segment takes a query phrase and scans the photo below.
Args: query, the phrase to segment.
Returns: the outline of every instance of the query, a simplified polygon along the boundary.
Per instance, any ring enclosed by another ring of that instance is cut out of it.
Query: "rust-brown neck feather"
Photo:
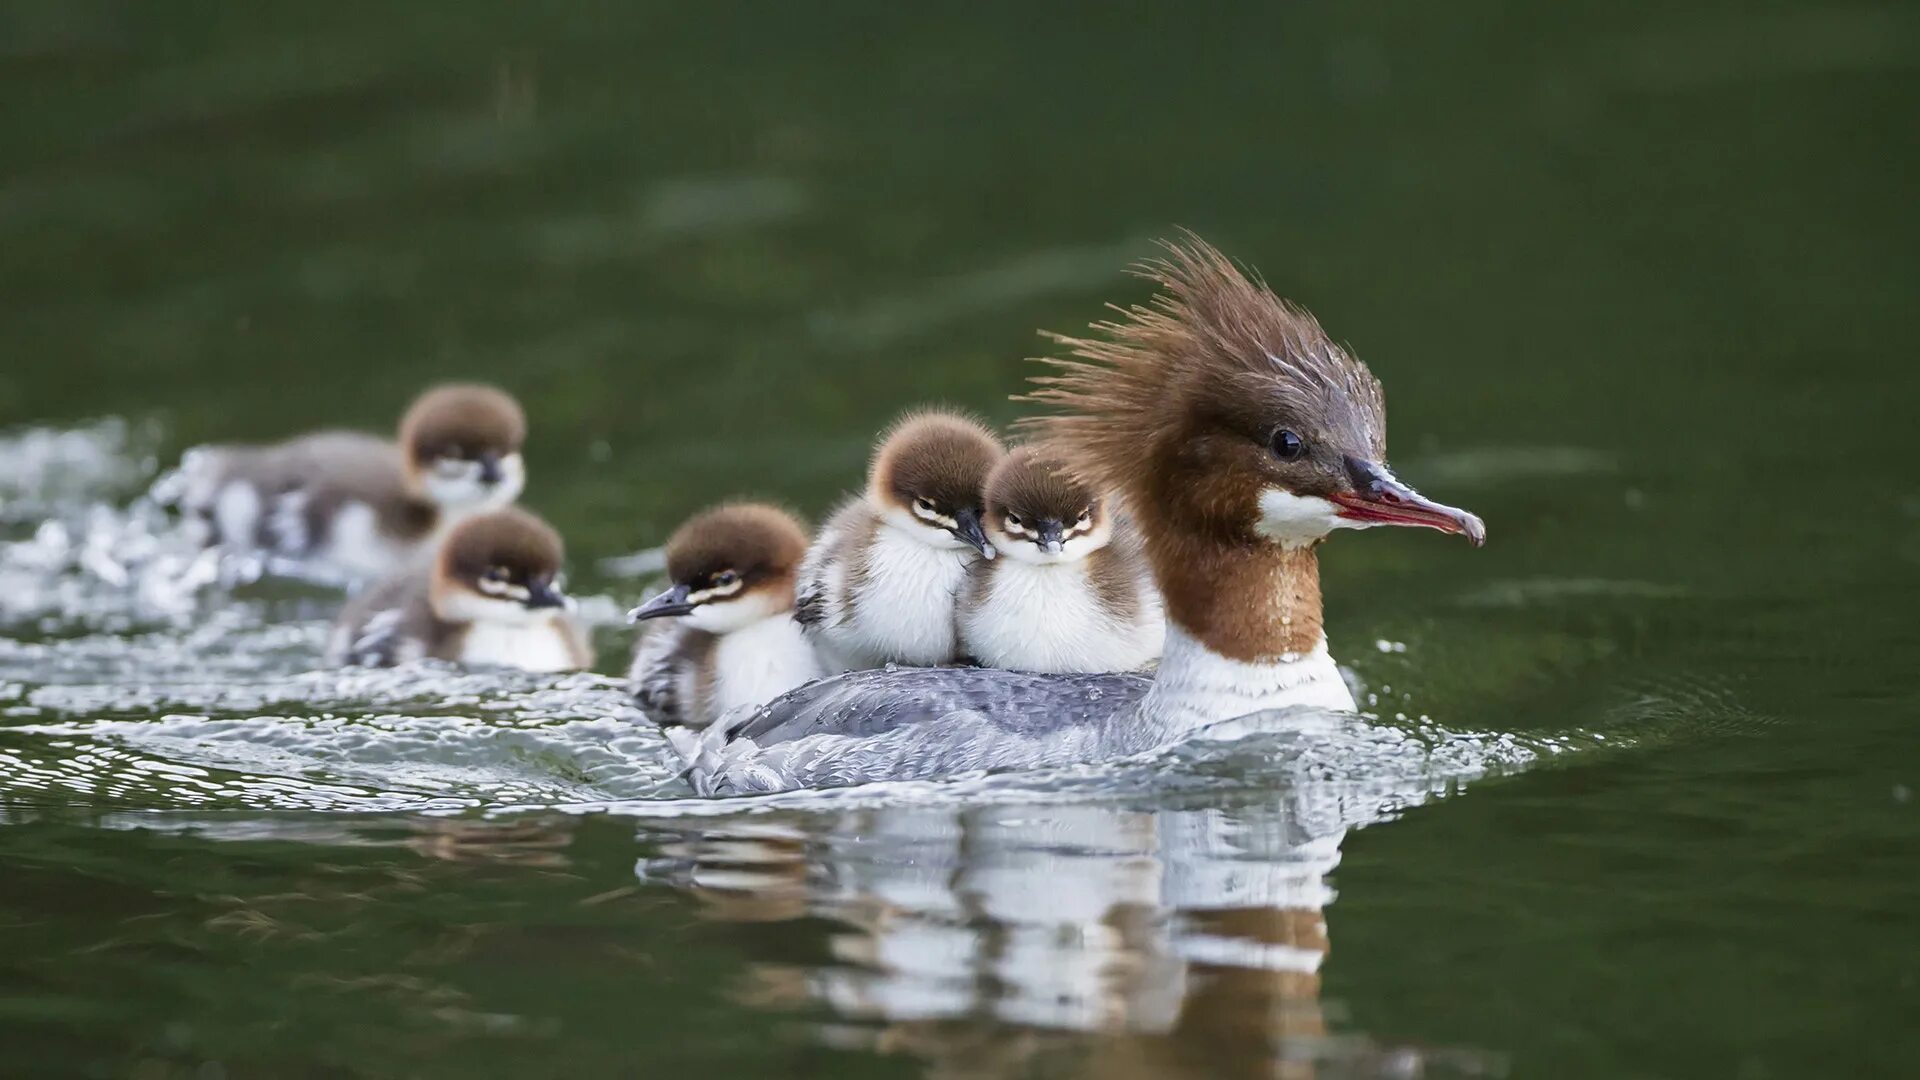
[[[1276,662],[1308,653],[1319,645],[1323,632],[1323,613],[1316,545],[1287,548],[1265,543],[1244,544],[1221,538],[1204,539],[1149,529],[1146,547],[1156,580],[1163,594],[1169,619],[1216,654],[1248,663]]]

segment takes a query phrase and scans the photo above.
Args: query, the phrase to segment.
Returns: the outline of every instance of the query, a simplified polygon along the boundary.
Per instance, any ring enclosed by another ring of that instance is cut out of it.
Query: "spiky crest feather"
[[[1102,488],[1135,490],[1160,439],[1178,435],[1179,426],[1168,421],[1204,394],[1248,395],[1300,407],[1347,413],[1384,455],[1384,399],[1380,385],[1366,366],[1329,339],[1312,314],[1284,300],[1197,235],[1186,231],[1180,241],[1161,240],[1167,255],[1137,264],[1130,272],[1157,284],[1162,290],[1145,305],[1110,306],[1120,317],[1092,324],[1093,337],[1046,334],[1071,355],[1035,358],[1058,372],[1030,378],[1040,388],[1015,399],[1055,406],[1060,413],[1023,419],[1016,424],[1058,454],[1074,474]]]

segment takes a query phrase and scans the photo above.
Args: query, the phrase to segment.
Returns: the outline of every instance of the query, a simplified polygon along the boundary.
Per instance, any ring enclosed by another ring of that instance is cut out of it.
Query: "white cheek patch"
[[[489,485],[481,479],[482,467],[479,462],[453,458],[439,458],[422,473],[422,485],[430,499],[443,507],[465,509],[492,509],[511,504],[524,488],[525,472],[524,460],[521,454],[515,453],[502,458],[499,463],[500,481]]]
[[[1089,515],[1077,517],[1065,524],[1062,540],[1070,546],[1074,540],[1094,533],[1101,527],[1096,525],[1093,518]],[[1009,517],[1003,517],[1000,522],[1001,530],[1007,537],[1030,540],[1037,539],[1039,532],[1026,526],[1027,519],[1016,521]],[[1105,543],[1104,534],[1099,543]]]
[[[1259,516],[1255,526],[1257,532],[1286,546],[1301,546],[1323,538],[1336,528],[1365,526],[1361,523],[1339,517],[1335,503],[1316,496],[1305,496],[1271,487],[1262,492],[1258,500]]]
[[[1046,565],[1075,562],[1084,559],[1107,545],[1113,536],[1110,525],[1089,523],[1083,526],[1077,524],[1064,536],[1059,550],[1047,550],[1032,538],[1038,535],[1035,530],[1024,530],[1027,537],[1020,539],[995,537],[995,544],[1010,560],[1027,565]]]
[[[888,506],[880,514],[887,522],[913,538],[929,546],[942,549],[965,547],[965,542],[958,539],[945,527],[922,517],[917,510],[910,513],[902,511],[896,506]]]
[[[1081,559],[1106,546],[1112,539],[1112,529],[1109,524],[1103,523],[1097,526],[1090,521],[1084,525],[1076,525],[1063,543],[1063,555],[1070,560]]]
[[[687,597],[687,602],[694,605],[698,605],[712,601],[725,599],[739,593],[745,586],[744,580],[737,579],[731,584],[713,587],[705,590],[690,592]]]
[[[529,609],[520,602],[504,598],[494,598],[456,587],[445,590],[435,597],[433,603],[436,614],[443,619],[453,622],[486,623],[521,626],[534,624],[553,617],[556,609]]]
[[[529,599],[531,594],[526,587],[505,582],[483,578],[476,582],[478,590],[492,596],[506,598],[522,604]]]
[[[940,528],[949,530],[957,528],[957,519],[929,510],[923,509],[917,501],[910,507],[915,518]]]

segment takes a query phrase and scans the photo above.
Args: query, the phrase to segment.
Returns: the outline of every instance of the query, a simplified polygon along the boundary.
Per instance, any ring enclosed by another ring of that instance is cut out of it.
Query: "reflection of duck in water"
[[[777,827],[745,818],[710,824],[670,845],[673,858],[643,863],[641,874],[688,887],[718,919],[826,919],[838,925],[829,940],[832,962],[813,967],[762,963],[736,991],[749,1004],[803,1012],[827,1005],[845,1022],[822,1035],[927,1058],[935,1075],[959,1077],[1032,1073],[1039,1058],[1083,1065],[1047,1073],[1110,1076],[1311,1076],[1321,1059],[1370,1060],[1381,1050],[1357,1035],[1330,1039],[1320,1000],[1320,969],[1329,951],[1324,912],[1346,829],[1404,810],[1445,779],[1404,779],[1359,796],[1351,785],[1301,781],[1262,801],[1211,810],[1130,810],[1101,806],[891,806],[788,819]]]
[[[1290,306],[1196,238],[1143,271],[1166,291],[1149,306],[1133,308],[1091,340],[1060,339],[1074,353],[1034,396],[1062,411],[1033,422],[1051,452],[1096,489],[1118,492],[1136,518],[1168,616],[1164,657],[1153,679],[1130,675],[1053,675],[961,668],[853,672],[798,688],[741,721],[675,739],[702,794],[769,791],[941,776],[986,768],[1030,767],[1107,760],[1174,743],[1211,724],[1255,712],[1300,706],[1351,711],[1355,705],[1323,636],[1316,546],[1335,529],[1390,525],[1425,526],[1483,541],[1485,527],[1474,515],[1424,499],[1386,468],[1384,397],[1369,369],[1330,340],[1311,316]]]
[[[478,821],[457,819],[423,818],[409,820],[405,845],[420,855],[439,860],[464,863],[484,863],[558,869],[570,865],[567,853],[575,822],[562,818],[533,821]]]

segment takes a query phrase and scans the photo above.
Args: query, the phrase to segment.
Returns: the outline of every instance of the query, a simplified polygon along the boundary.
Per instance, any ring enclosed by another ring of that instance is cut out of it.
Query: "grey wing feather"
[[[685,723],[688,703],[680,700],[678,665],[674,662],[680,655],[688,629],[678,624],[658,624],[642,635],[636,646],[634,659],[628,677],[636,702],[652,721],[661,726]]]
[[[1135,706],[1152,685],[1147,677],[1125,674],[1055,676],[972,668],[862,670],[817,682],[788,693],[729,729],[675,745],[689,762],[688,777],[699,794],[738,794],[842,786],[885,780],[929,779],[995,768],[1036,767],[1105,759],[1146,749],[1157,743],[1157,732],[1137,723]]]
[[[374,613],[354,632],[347,654],[348,662],[360,666],[391,666],[399,662],[401,636],[400,632],[404,613],[397,609],[385,609]]]
[[[255,546],[291,557],[307,554],[325,534],[329,516],[348,500],[378,506],[402,496],[405,484],[399,452],[389,440],[357,432],[338,431],[317,433],[270,446],[215,446],[195,448],[183,460],[183,507],[220,527],[214,508],[221,491],[233,483],[247,486],[260,501],[252,536],[219,536],[224,542]]]
[[[408,653],[426,654],[430,644],[426,641],[433,618],[422,573],[416,572],[398,574],[354,596],[343,609],[336,622],[327,659],[333,664],[367,666],[392,666],[413,658]]]
[[[827,601],[824,585],[815,579],[806,582],[796,596],[796,604],[793,616],[796,623],[803,627],[810,628],[824,623],[827,615],[826,605]]]
[[[864,503],[855,497],[843,501],[822,525],[799,568],[794,620],[805,629],[816,630],[825,625],[834,614],[826,568],[829,558],[845,555],[842,550],[853,536],[859,533],[867,511]]]
[[[730,730],[729,738],[751,739],[761,747],[822,735],[867,737],[961,713],[973,714],[1013,736],[1029,737],[1102,720],[1144,694],[1150,683],[1146,678],[1127,674],[1041,675],[986,668],[906,668],[851,672],[803,686],[780,697]]]

